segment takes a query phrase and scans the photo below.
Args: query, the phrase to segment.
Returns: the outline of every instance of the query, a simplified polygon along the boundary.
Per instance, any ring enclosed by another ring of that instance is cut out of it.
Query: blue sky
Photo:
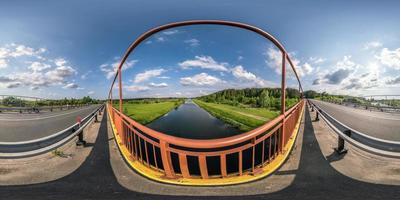
[[[17,1],[8,2],[2,1],[0,5],[0,94],[29,95],[50,98],[79,97],[90,94],[94,98],[105,98],[110,84],[108,77],[113,71],[113,67],[133,40],[148,29],[170,22],[195,19],[216,19],[238,21],[257,26],[269,32],[281,41],[290,54],[301,74],[303,88],[340,94],[366,95],[373,94],[398,94],[400,90],[400,50],[399,3],[395,1],[253,1],[93,1]],[[276,70],[278,52],[267,42],[250,33],[238,30],[214,29],[205,26],[203,30],[188,27],[152,36],[150,45],[143,43],[129,59],[123,76],[124,92],[128,97],[151,96],[195,96],[212,92],[223,88],[242,87],[267,87],[279,83],[279,70]],[[289,85],[294,85],[294,81],[289,78]]]

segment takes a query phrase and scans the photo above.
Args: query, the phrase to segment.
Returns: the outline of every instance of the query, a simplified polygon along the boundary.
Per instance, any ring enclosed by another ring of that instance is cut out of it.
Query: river
[[[148,127],[153,129],[164,133],[170,135],[184,138],[197,139],[212,139],[228,137],[242,133],[240,130],[216,118],[200,107],[191,100],[187,99],[182,105],[163,116],[146,125]]]

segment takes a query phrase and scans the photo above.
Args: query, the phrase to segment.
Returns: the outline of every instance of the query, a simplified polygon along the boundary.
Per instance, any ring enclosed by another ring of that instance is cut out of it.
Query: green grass
[[[183,101],[176,100],[173,100],[169,101],[155,102],[155,101],[147,103],[134,103],[126,102],[128,103],[123,103],[123,113],[130,117],[136,121],[142,124],[147,124],[169,112],[183,103]],[[118,104],[114,104],[113,106],[118,109],[119,109],[119,105]]]
[[[202,108],[214,116],[238,128],[243,131],[248,131],[260,126],[269,121],[273,119],[279,115],[279,111],[273,111],[263,108],[250,108],[238,107],[225,104],[209,103],[196,99],[193,101]]]

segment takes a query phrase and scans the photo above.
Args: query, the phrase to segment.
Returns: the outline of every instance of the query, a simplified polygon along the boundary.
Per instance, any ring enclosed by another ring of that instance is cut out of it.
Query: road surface
[[[311,100],[319,107],[333,117],[344,124],[356,130],[368,135],[378,138],[388,140],[396,141],[400,141],[400,115],[396,114],[380,112],[358,109],[344,106],[331,103],[324,102],[316,100]]]
[[[96,109],[100,105],[93,105],[85,107],[68,110],[51,112],[35,114],[0,114],[0,142],[13,142],[26,141],[41,138],[53,134],[66,128],[76,123],[76,120],[79,115],[82,119],[88,115]]]

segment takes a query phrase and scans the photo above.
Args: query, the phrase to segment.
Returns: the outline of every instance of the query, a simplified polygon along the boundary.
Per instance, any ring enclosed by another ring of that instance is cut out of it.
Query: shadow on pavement
[[[333,152],[329,155],[326,157],[327,161],[331,162],[330,163],[340,160],[344,158],[346,154],[342,154],[338,155],[338,152],[337,154],[335,150],[334,152]]]
[[[182,199],[210,199],[210,197],[172,196],[153,195],[135,192],[126,189],[119,185],[113,173],[110,162],[107,133],[107,117],[104,116],[100,128],[99,133],[92,151],[81,167],[71,174],[55,181],[45,183],[21,186],[12,186],[0,187],[0,199],[106,199]],[[400,187],[374,184],[357,181],[343,175],[334,170],[323,156],[315,137],[309,112],[306,108],[303,141],[299,169],[289,173],[297,173],[294,182],[288,187],[278,192],[262,195],[240,196],[214,197],[216,199],[327,199],[397,199],[400,195]]]

